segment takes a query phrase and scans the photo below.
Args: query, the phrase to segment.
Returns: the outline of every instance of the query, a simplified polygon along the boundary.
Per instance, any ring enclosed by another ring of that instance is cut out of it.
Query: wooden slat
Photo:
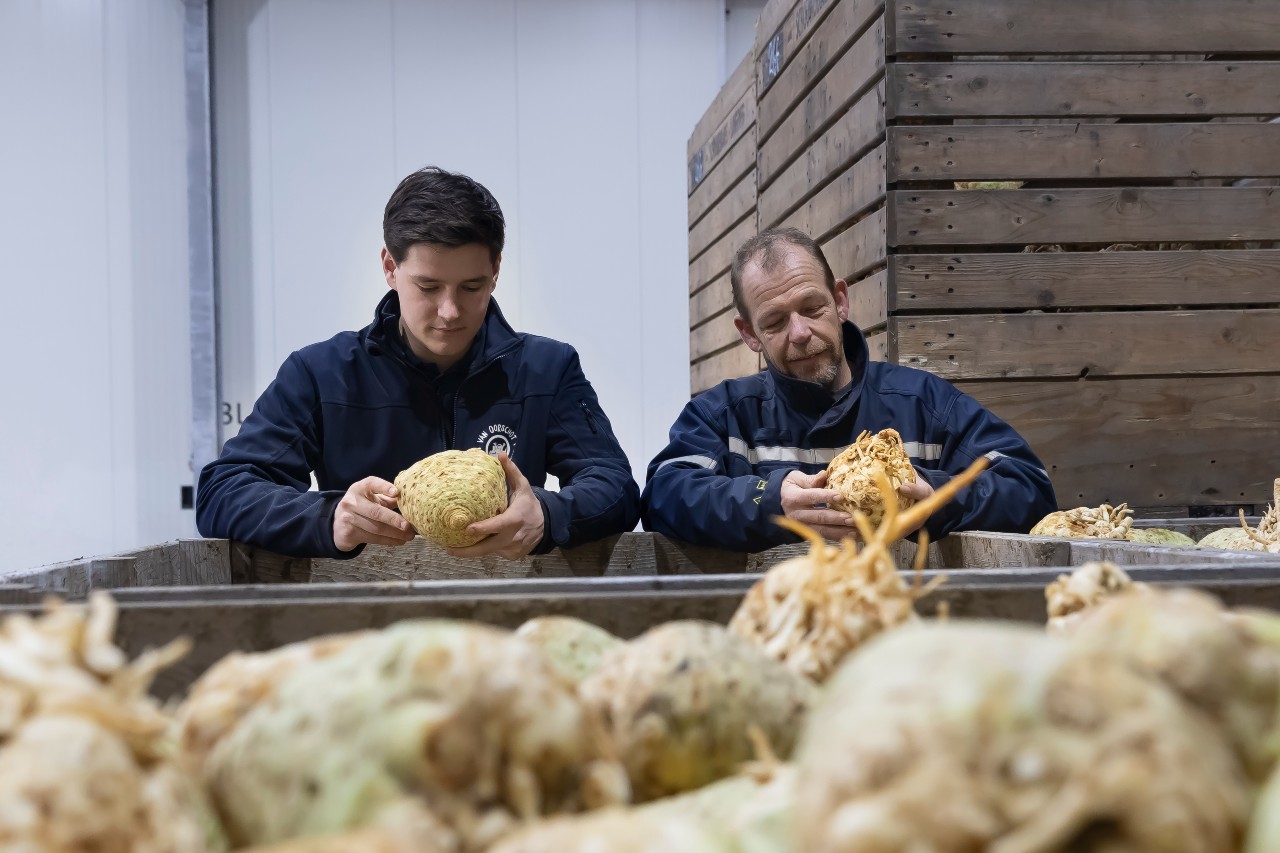
[[[886,224],[886,211],[881,207],[828,240],[821,246],[835,275],[846,280],[859,278],[885,262],[886,250],[885,228]]]
[[[716,167],[706,176],[689,198],[688,209],[690,228],[696,226],[700,219],[716,206],[729,190],[738,184],[741,178],[754,167],[756,158],[756,142],[754,128],[750,128],[733,145]]]
[[[290,557],[274,553],[245,543],[232,541],[229,545],[230,550],[231,580],[232,584],[248,584],[301,583],[310,581],[311,571],[311,559],[303,557]]]
[[[763,52],[767,44],[780,29],[798,4],[798,0],[767,0],[756,22],[756,37],[753,49],[754,55],[753,59],[758,59]],[[752,73],[756,73],[754,64]]]
[[[823,188],[783,220],[781,224],[798,228],[820,242],[882,201],[886,193],[885,174],[885,149],[883,144],[858,160],[835,180]]]
[[[958,315],[953,317],[905,316],[894,320],[900,363],[924,369],[948,379],[1025,378],[1127,376],[1182,374],[1233,374],[1275,372],[1280,366],[1277,344],[1280,339],[1280,309],[1241,310],[993,314]]]
[[[1139,506],[1186,506],[1240,503],[1262,504],[1271,498],[1272,481],[1280,469],[1280,375],[1144,378],[1072,382],[967,382],[958,384],[1024,435],[1049,470],[1061,507],[1125,502]]]
[[[693,293],[729,270],[735,253],[742,243],[757,233],[755,217],[748,216],[711,246],[690,264],[690,293]]]
[[[794,105],[827,71],[843,50],[867,28],[875,17],[883,13],[886,0],[840,0],[834,4],[830,13],[795,52],[793,60],[783,56],[785,68],[774,80],[766,77],[772,58],[767,52],[758,65],[757,88],[759,95],[759,139],[765,140]]]
[[[828,73],[779,125],[776,131],[761,145],[757,165],[761,190],[767,187],[780,172],[807,148],[812,140],[825,130],[827,126],[840,117],[863,92],[871,88],[884,73],[884,21],[882,15],[863,36],[833,65]]]
[[[708,174],[712,173],[736,141],[745,135],[755,127],[756,113],[757,106],[753,89],[744,94],[731,113],[717,129],[708,142],[695,152],[688,164],[688,192],[695,191]]]
[[[736,312],[731,308],[715,316],[690,331],[690,360],[695,361],[704,358],[740,342],[740,337],[733,322]]]
[[[696,395],[726,379],[749,375],[761,370],[758,355],[743,345],[739,345],[691,365],[691,392]]]
[[[689,259],[694,259],[735,225],[749,215],[754,216],[756,204],[756,189],[755,170],[749,170],[721,201],[711,208],[707,215],[690,230],[688,240]]]
[[[1135,510],[1133,528],[1138,529],[1160,528],[1182,533],[1197,542],[1214,531],[1227,527],[1239,527],[1238,517],[1233,513],[1219,517],[1205,517],[1193,518],[1189,517],[1144,515],[1141,510]],[[1256,516],[1246,516],[1246,520],[1251,527],[1256,527],[1261,519]]]
[[[1173,567],[1181,565],[1203,567],[1208,558],[1209,564],[1230,562],[1223,557],[1223,552],[1150,545],[1119,540],[1077,539],[1031,536],[1020,534],[981,532],[963,532],[943,540],[940,545],[942,563],[960,567],[968,575],[972,569],[1018,569],[1031,570],[1038,567],[1061,567],[1064,572],[1088,562],[1106,561],[1125,566],[1152,566]],[[1267,568],[1276,564],[1274,556],[1255,552],[1242,556],[1239,562],[1250,563]]]
[[[762,228],[774,226],[787,214],[810,197],[812,193],[872,149],[884,137],[884,80],[865,94],[833,125],[809,146],[801,156],[785,169],[770,186],[759,192],[759,217]]]
[[[1275,0],[1074,0],[1065,3],[1048,0],[983,0],[979,3],[950,0],[897,0],[899,10],[890,49],[892,53],[1002,54],[1207,53],[1280,53],[1280,3]]]
[[[869,357],[871,361],[884,362],[888,360],[887,352],[888,342],[888,334],[884,331],[878,331],[867,336],[867,341],[869,352]]]
[[[889,117],[1124,116],[1187,116],[1280,115],[1280,62],[976,62],[898,63],[890,67],[887,109]]]
[[[1179,306],[1280,303],[1280,250],[1074,252],[1070,253],[927,254],[895,255],[889,259],[893,310],[947,313],[964,310],[1066,307]]]
[[[795,0],[786,4],[769,4],[758,19],[754,51],[756,55],[755,78],[758,89],[761,94],[767,91],[794,60],[799,46],[806,42],[814,28],[821,24],[828,12],[842,4],[836,0]],[[783,13],[781,5],[789,6]]]
[[[731,282],[728,274],[726,273],[695,293],[690,299],[690,309],[689,324],[691,328],[701,324],[711,317],[724,311],[733,305]]]
[[[910,126],[889,128],[888,181],[1056,179],[1195,178],[1280,175],[1280,124],[1252,122],[1219,123],[932,126]]]
[[[754,56],[750,51],[739,63],[706,111],[696,124],[687,142],[686,158],[690,160],[694,158],[696,152],[705,145],[738,105],[746,93],[752,90],[754,83]]]
[[[990,190],[968,191],[942,190],[896,191],[889,193],[889,241],[896,246],[999,244],[1123,243],[1274,240],[1280,238],[1280,194],[1272,187],[1179,187],[1123,188],[1108,187],[1054,190]]]
[[[592,577],[607,577],[656,574],[652,549],[644,534],[629,533],[613,536],[569,550],[558,550],[513,561],[495,557],[475,558],[451,558],[443,549],[420,537],[401,547],[369,546],[356,558],[349,560],[315,559],[311,581],[328,583],[401,581]]]
[[[881,270],[866,278],[848,284],[849,310],[849,320],[865,331],[884,326],[887,321],[887,295],[886,291],[887,271]]]

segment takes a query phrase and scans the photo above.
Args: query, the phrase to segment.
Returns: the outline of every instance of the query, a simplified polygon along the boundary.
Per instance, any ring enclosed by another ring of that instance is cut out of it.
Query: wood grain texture
[[[757,87],[760,101],[758,115],[760,140],[766,140],[782,119],[830,68],[846,49],[884,10],[884,0],[840,0],[831,4],[831,11],[802,43],[796,43],[794,34],[784,31],[781,45],[783,69],[774,79],[768,75],[773,58],[768,52],[757,64]]]
[[[828,72],[782,121],[772,135],[761,143],[757,163],[761,190],[767,187],[781,171],[807,149],[811,142],[846,111],[849,106],[880,79],[884,72],[884,22],[881,16],[831,68]]]
[[[754,89],[754,57],[749,54],[741,59],[706,111],[696,124],[687,142],[686,157],[691,160],[697,151],[707,144],[742,100],[743,96]]]
[[[721,313],[714,316],[690,331],[690,359],[694,362],[739,343],[741,339],[734,323],[736,311],[730,307]]]
[[[1280,467],[1280,375],[1139,378],[1077,381],[984,381],[956,383],[1024,436],[1048,469],[1061,507],[1127,502],[1139,507],[1263,504],[1270,500],[1273,480]]]
[[[736,142],[745,135],[754,134],[757,105],[753,87],[741,95],[731,111],[706,142],[692,154],[688,164],[688,190],[691,195],[710,174],[714,173],[718,165],[726,156]]]
[[[1280,114],[1280,87],[1275,86],[1280,64],[1273,62],[974,62],[897,63],[889,67],[886,110],[889,118],[1057,116],[1272,116]]]
[[[855,102],[851,108],[807,147],[796,160],[786,167],[769,186],[759,190],[759,218],[762,228],[771,227],[809,198],[818,189],[844,171],[876,146],[885,134],[884,97],[884,84],[882,79]]]
[[[1040,0],[983,0],[979,3],[950,0],[895,0],[896,13],[890,46],[891,53],[999,54],[1210,53],[1280,53],[1280,2],[1269,0],[1078,0],[1069,3]]]
[[[882,144],[860,158],[843,173],[816,193],[782,221],[779,225],[797,227],[818,241],[824,240],[848,223],[860,217],[883,200],[886,192],[885,175],[885,149]]]
[[[886,209],[879,208],[825,241],[821,246],[835,275],[846,280],[861,278],[886,262]]]
[[[759,356],[742,343],[731,348],[691,364],[691,393],[695,395],[714,386],[724,380],[753,374],[761,370]]]
[[[1280,240],[1280,193],[1274,187],[1116,187],[1051,190],[900,190],[888,193],[889,218],[888,237],[893,246],[1071,243],[1114,243],[1260,241]]]
[[[739,184],[744,175],[754,168],[756,156],[756,143],[754,129],[749,129],[733,145],[725,156],[703,180],[690,196],[688,204],[689,225],[691,231],[707,213],[715,208],[728,191]]]
[[[755,216],[748,216],[722,236],[690,264],[690,293],[692,294],[728,271],[731,265],[735,253],[742,243],[757,233]]]
[[[885,327],[888,318],[887,307],[887,287],[888,275],[885,270],[881,270],[868,277],[848,284],[849,306],[849,319],[863,331]]]
[[[734,226],[748,217],[754,218],[756,206],[756,173],[753,169],[748,171],[728,193],[713,206],[701,220],[690,229],[688,237],[688,256],[692,261]]]
[[[965,126],[902,126],[888,129],[888,178],[889,182],[952,180],[1117,180],[1129,178],[1189,179],[1280,175],[1280,125],[1253,121],[1228,123],[1074,124],[1060,125],[993,124]]]
[[[1165,307],[1238,304],[1280,306],[1280,249],[1263,250],[1078,252],[1064,253],[930,254],[893,255],[889,260],[892,311],[948,312],[987,309],[1135,307]]]
[[[729,274],[725,273],[690,297],[689,324],[691,328],[701,325],[711,318],[732,307],[732,290]]]
[[[906,316],[895,318],[897,351],[902,364],[925,369],[947,379],[1110,377],[1181,374],[1230,374],[1273,373],[1280,369],[1276,346],[1280,338],[1280,309],[1230,310],[990,314],[947,316]]]

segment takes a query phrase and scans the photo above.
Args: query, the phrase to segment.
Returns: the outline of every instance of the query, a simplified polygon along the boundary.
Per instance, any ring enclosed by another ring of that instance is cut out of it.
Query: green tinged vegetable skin
[[[490,849],[487,853],[740,853],[728,838],[711,827],[681,816],[648,813],[636,810],[608,809],[586,815],[548,820],[510,837]]]
[[[602,739],[570,686],[554,673],[535,650],[509,633],[478,625],[441,620],[402,623],[354,642],[330,657],[299,667],[280,685],[272,699],[255,707],[214,748],[205,767],[205,778],[236,842],[263,843],[360,827],[408,793],[415,796],[459,835],[464,849],[480,849],[517,824],[543,815],[626,800],[625,779],[621,767],[602,759]]]
[[[1020,625],[954,623],[909,627],[881,636],[856,653],[835,675],[808,724],[798,754],[800,773],[795,806],[796,849],[812,853],[874,853],[915,850],[937,853],[1059,853],[1066,850],[1225,853],[1238,850],[1249,806],[1248,787],[1233,753],[1211,725],[1159,682],[1112,658],[1078,652],[1066,641]]]
[[[680,816],[696,820],[701,824],[719,829],[732,839],[739,853],[790,853],[793,849],[792,822],[797,774],[793,765],[779,765],[770,769],[767,780],[746,773],[725,779],[693,792],[656,801],[639,808],[642,813]]]
[[[1186,535],[1172,530],[1161,528],[1134,528],[1129,531],[1129,541],[1136,543],[1175,546],[1195,546],[1197,542]]]
[[[774,750],[783,757],[790,755],[797,732],[817,688],[752,644],[711,623],[687,621],[664,624],[608,654],[597,672],[580,685],[581,697],[604,720],[626,766],[636,798],[641,801],[692,790],[733,774],[743,762],[755,757],[747,728],[758,726]]]
[[[1242,527],[1228,527],[1215,530],[1204,537],[1198,542],[1199,547],[1249,551],[1262,550]]]
[[[552,616],[530,619],[515,632],[517,637],[538,649],[553,669],[570,682],[576,685],[598,669],[605,654],[611,650],[622,645],[623,641],[597,626],[571,617]]]
[[[1271,744],[1280,709],[1280,647],[1249,622],[1230,615],[1215,597],[1189,588],[1148,588],[1144,594],[1118,596],[1083,614],[1070,633],[1071,647],[1087,654],[1109,656],[1159,680],[1212,721],[1233,748],[1241,764],[1254,781],[1262,783],[1276,759]]]

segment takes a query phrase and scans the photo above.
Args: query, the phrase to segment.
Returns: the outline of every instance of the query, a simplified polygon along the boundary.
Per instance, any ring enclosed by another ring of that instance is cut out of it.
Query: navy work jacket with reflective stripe
[[[1057,504],[1047,472],[1026,442],[1008,425],[950,383],[922,370],[869,361],[866,340],[854,324],[844,323],[844,347],[852,372],[853,384],[835,396],[822,387],[769,369],[753,376],[725,381],[689,401],[670,432],[670,444],[650,463],[642,503],[644,528],[696,544],[745,551],[757,551],[798,540],[769,519],[781,513],[781,481],[791,470],[818,473],[864,430],[897,429],[919,474],[936,488],[983,455],[991,460],[990,468],[924,525],[933,540],[960,529],[1025,533]]]

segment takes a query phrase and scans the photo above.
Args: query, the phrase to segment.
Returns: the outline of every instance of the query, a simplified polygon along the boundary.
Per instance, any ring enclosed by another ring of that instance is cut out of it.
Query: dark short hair
[[[498,202],[486,188],[469,177],[432,166],[421,169],[404,178],[392,194],[384,210],[383,229],[384,244],[397,263],[403,262],[411,246],[417,243],[429,243],[452,247],[474,244],[486,245],[493,261],[497,260],[504,247],[505,220]]]
[[[742,293],[742,272],[747,265],[757,260],[766,273],[774,271],[782,260],[784,248],[790,246],[804,250],[817,262],[823,271],[828,288],[835,293],[835,278],[831,268],[820,247],[809,235],[794,227],[779,227],[769,229],[746,241],[736,252],[730,272],[730,282],[735,309],[745,319],[749,319]]]

